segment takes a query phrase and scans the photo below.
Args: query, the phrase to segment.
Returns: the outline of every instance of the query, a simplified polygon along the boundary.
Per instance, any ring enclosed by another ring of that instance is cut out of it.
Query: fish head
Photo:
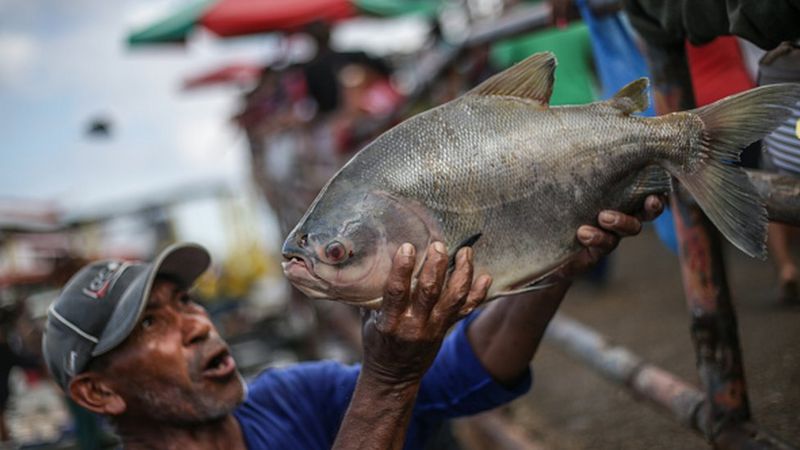
[[[379,308],[382,299],[384,286],[391,270],[393,256],[403,242],[410,242],[418,249],[424,249],[432,238],[429,228],[419,215],[404,202],[379,192],[338,196],[338,201],[317,201],[286,239],[282,248],[284,273],[292,284],[312,299],[333,300],[368,308]],[[420,265],[424,251],[417,251],[417,264]]]

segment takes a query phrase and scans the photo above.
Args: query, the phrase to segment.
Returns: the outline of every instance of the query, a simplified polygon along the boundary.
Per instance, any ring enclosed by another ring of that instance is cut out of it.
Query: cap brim
[[[210,265],[211,259],[206,249],[199,245],[187,243],[173,245],[161,252],[148,269],[136,278],[122,296],[110,318],[97,344],[92,352],[92,356],[99,356],[120,345],[132,332],[139,320],[148,302],[153,283],[157,275],[165,275],[176,280],[187,288],[191,286],[201,274],[205,272]]]

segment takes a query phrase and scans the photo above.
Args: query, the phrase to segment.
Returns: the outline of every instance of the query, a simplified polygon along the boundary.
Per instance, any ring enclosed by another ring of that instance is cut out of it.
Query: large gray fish
[[[631,83],[609,100],[580,106],[548,107],[556,63],[552,53],[540,53],[491,78],[458,99],[415,116],[389,130],[353,157],[327,184],[284,243],[284,271],[291,282],[310,297],[336,300],[368,307],[378,307],[394,253],[403,242],[412,242],[418,250],[417,268],[421,267],[425,247],[434,240],[443,240],[453,252],[464,244],[473,246],[476,273],[489,273],[494,279],[488,298],[537,288],[535,284],[581,250],[574,233],[580,225],[592,223],[603,208],[632,212],[648,194],[669,191],[671,174],[683,184],[722,233],[747,255],[765,258],[766,210],[744,172],[736,166],[741,148],[767,134],[787,118],[790,109],[800,98],[800,84],[771,85],[754,89],[695,110],[653,118],[634,116],[648,105],[646,78]]]

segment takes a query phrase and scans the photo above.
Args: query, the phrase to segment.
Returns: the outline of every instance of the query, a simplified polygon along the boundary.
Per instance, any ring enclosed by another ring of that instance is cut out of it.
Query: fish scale
[[[420,250],[434,240],[443,240],[453,252],[465,241],[473,246],[475,271],[493,276],[490,298],[526,289],[581,250],[574,233],[581,224],[594,224],[598,213],[605,208],[632,213],[648,194],[668,192],[671,175],[680,179],[711,219],[734,244],[750,255],[763,256],[766,222],[763,204],[741,170],[732,165],[742,148],[777,126],[800,96],[800,85],[773,85],[751,91],[696,110],[654,118],[634,116],[648,105],[646,78],[628,84],[611,100],[580,106],[551,107],[547,104],[554,80],[555,58],[550,54],[538,54],[493,77],[460,98],[413,117],[391,129],[362,150],[332,178],[284,244],[284,269],[291,282],[313,297],[338,300],[371,307],[379,304],[393,253],[404,242],[411,242]],[[351,258],[335,260],[326,253],[331,245],[344,247]],[[343,230],[344,222],[361,224],[353,231]],[[422,265],[424,252],[418,252],[417,269]]]

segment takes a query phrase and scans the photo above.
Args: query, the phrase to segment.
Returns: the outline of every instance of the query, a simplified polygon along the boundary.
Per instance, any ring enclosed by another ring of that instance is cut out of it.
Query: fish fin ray
[[[577,252],[549,270],[538,276],[531,281],[519,288],[513,288],[509,290],[496,293],[490,298],[493,299],[500,297],[514,295],[528,292],[532,292],[549,288],[558,284],[556,281],[550,281],[552,276],[570,262],[570,261]]]
[[[494,96],[507,96],[536,101],[547,108],[552,93],[554,82],[554,74],[557,62],[553,52],[542,52],[533,55],[506,70],[491,77],[470,91],[467,95]]]
[[[789,83],[763,86],[719,101],[689,112],[700,118],[704,126],[700,141],[696,144],[700,165],[690,173],[676,171],[675,175],[689,191],[709,218],[726,238],[746,254],[762,259],[766,258],[767,215],[764,203],[744,171],[734,164],[739,161],[742,148],[769,133],[786,120],[792,112],[790,108],[800,101],[800,84]]]
[[[631,193],[635,197],[653,194],[660,194],[669,193],[672,189],[672,179],[669,173],[662,167],[658,165],[651,165],[644,168],[635,178]]]
[[[648,89],[649,85],[649,81],[645,76],[629,83],[619,90],[608,102],[615,108],[628,115],[646,110],[650,103]]]
[[[467,247],[471,247],[479,240],[483,233],[479,232],[470,236],[466,238],[459,244],[455,247],[449,258],[448,267],[448,271],[452,270],[455,266],[455,262],[456,256],[458,252],[462,248]]]

